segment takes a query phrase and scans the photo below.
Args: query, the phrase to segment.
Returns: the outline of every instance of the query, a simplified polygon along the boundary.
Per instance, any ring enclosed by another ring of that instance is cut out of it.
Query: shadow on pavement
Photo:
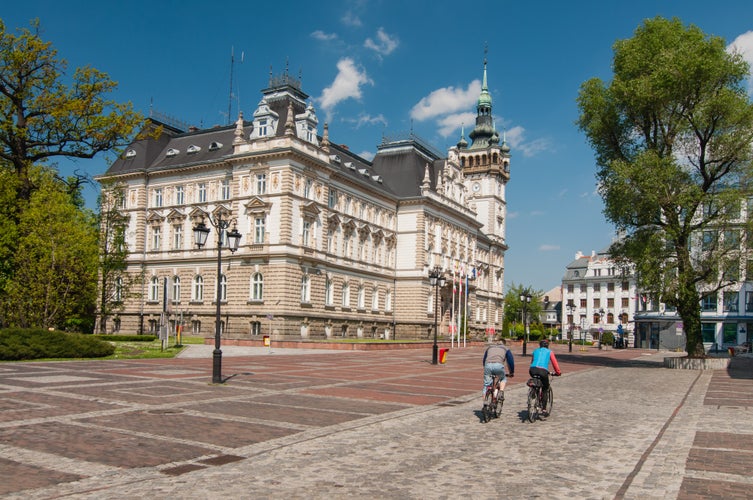
[[[586,355],[567,353],[557,353],[557,357],[558,361],[576,364],[587,365],[612,367],[613,368],[633,368],[637,367],[648,368],[663,368],[663,363],[659,362],[655,359],[648,360],[638,359],[621,359],[607,356],[593,355],[592,354]]]

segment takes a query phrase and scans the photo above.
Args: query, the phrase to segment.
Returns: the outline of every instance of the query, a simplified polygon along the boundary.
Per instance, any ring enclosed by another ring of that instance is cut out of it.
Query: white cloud
[[[732,53],[736,52],[741,54],[744,60],[749,63],[751,67],[751,71],[753,71],[753,31],[747,31],[736,38],[727,48],[728,52]],[[753,75],[749,75],[748,80],[748,93],[753,95]]]
[[[422,121],[442,115],[452,113],[471,108],[476,101],[481,91],[481,84],[479,80],[474,80],[469,84],[467,89],[456,88],[451,86],[438,89],[431,92],[428,96],[421,99],[411,110],[411,118]]]
[[[332,84],[324,89],[321,96],[316,100],[328,116],[328,120],[337,104],[347,99],[360,99],[362,95],[361,87],[366,84],[373,84],[373,82],[362,68],[359,68],[351,58],[344,58],[337,62],[338,73]]]
[[[544,211],[536,210],[530,213],[531,216],[541,216],[545,215],[545,213]]]
[[[357,27],[363,26],[360,19],[357,14],[356,14],[351,11],[347,11],[341,18],[341,20],[346,26]]]
[[[359,128],[363,125],[370,125],[381,124],[386,127],[388,124],[387,119],[381,114],[374,116],[367,114],[360,114],[356,122],[356,128]]]
[[[375,156],[375,153],[368,151],[364,151],[360,153],[357,155],[369,161],[372,161]]]
[[[543,151],[551,150],[551,142],[545,138],[541,138],[531,141],[527,141],[525,135],[525,129],[520,126],[515,126],[504,132],[504,138],[513,150],[521,152],[526,157],[531,157]]]
[[[386,33],[383,28],[380,27],[377,31],[376,37],[378,41],[376,42],[370,38],[367,38],[364,43],[364,47],[374,51],[381,56],[388,55],[394,51],[399,45],[399,41],[396,36],[392,36]]]
[[[515,211],[511,212],[508,212],[507,214],[507,218],[510,219],[515,219],[519,217],[519,212]]]
[[[310,36],[316,40],[325,41],[331,41],[337,39],[337,34],[333,33],[326,33],[321,30],[317,30],[312,32]]]
[[[539,250],[545,252],[553,251],[557,251],[561,250],[559,245],[543,244],[539,247],[539,248]]]
[[[466,127],[465,131],[466,139],[467,141],[467,135],[469,131],[473,129],[473,125],[475,121],[476,114],[471,112],[467,112],[465,113],[459,113],[448,115],[438,120],[439,130],[440,135],[445,138],[449,137],[459,130],[465,125]]]

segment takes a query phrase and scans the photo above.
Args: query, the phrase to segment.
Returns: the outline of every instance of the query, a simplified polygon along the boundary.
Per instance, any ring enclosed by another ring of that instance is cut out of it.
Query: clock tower
[[[477,115],[474,129],[469,133],[470,146],[461,131],[461,138],[456,147],[457,156],[464,175],[465,186],[469,193],[469,203],[476,213],[476,217],[483,226],[482,231],[497,243],[505,245],[505,227],[506,213],[505,188],[509,179],[510,149],[503,137],[500,145],[500,136],[495,127],[492,112],[492,98],[488,90],[487,79],[487,61],[485,56],[484,63],[482,88],[477,103]]]

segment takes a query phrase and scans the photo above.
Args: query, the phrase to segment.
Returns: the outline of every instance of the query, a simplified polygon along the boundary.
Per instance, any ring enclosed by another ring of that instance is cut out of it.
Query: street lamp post
[[[573,322],[573,317],[575,309],[575,304],[570,300],[566,305],[568,312],[569,333],[568,338],[568,348],[569,352],[572,352]]]
[[[437,332],[438,329],[437,324],[438,298],[439,289],[445,285],[446,281],[441,269],[439,266],[435,266],[429,273],[429,281],[431,286],[435,288],[434,315],[434,329],[432,353],[432,364],[438,364],[438,355]]]
[[[602,349],[603,320],[604,315],[605,311],[602,307],[600,310],[599,308],[599,332],[598,345],[598,349]]]
[[[520,295],[520,299],[522,303],[523,307],[524,336],[524,340],[522,353],[523,357],[527,355],[527,343],[529,339],[528,322],[527,309],[532,297],[527,291]]]
[[[212,382],[218,384],[223,383],[221,372],[221,361],[222,357],[221,344],[221,295],[220,291],[222,244],[223,239],[227,238],[227,247],[231,252],[235,252],[238,248],[239,242],[241,235],[234,226],[232,230],[225,232],[232,221],[223,218],[219,213],[214,220],[209,215],[209,221],[213,227],[217,229],[217,271],[216,304],[215,343],[215,348],[213,352],[213,369]],[[202,248],[206,243],[210,230],[202,221],[193,228],[194,235],[197,247]]]

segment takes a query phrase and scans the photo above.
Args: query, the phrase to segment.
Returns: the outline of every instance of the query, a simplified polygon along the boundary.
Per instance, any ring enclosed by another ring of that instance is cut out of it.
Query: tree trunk
[[[678,302],[678,313],[683,322],[683,327],[686,337],[686,350],[688,357],[695,358],[702,358],[706,357],[705,349],[703,343],[700,316],[700,297],[693,283],[683,282],[681,275],[680,277],[681,283],[679,291]]]

